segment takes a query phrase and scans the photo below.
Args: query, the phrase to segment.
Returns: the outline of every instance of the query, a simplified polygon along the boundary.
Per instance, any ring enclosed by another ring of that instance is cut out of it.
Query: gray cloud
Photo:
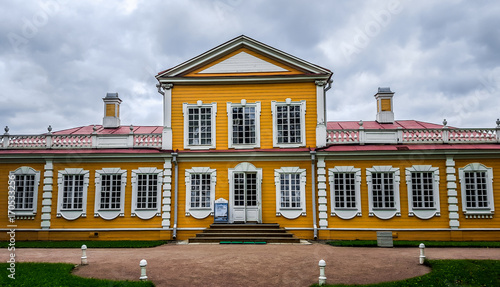
[[[439,123],[446,117],[450,125],[493,127],[498,114],[500,83],[500,38],[498,33],[500,6],[496,1],[421,1],[417,2],[393,1],[246,1],[239,0],[187,1],[90,1],[43,0],[30,2],[3,1],[0,5],[3,18],[0,42],[0,125],[9,125],[11,134],[44,133],[49,123],[56,130],[91,124],[99,124],[102,120],[102,98],[108,92],[118,92],[122,100],[122,124],[161,125],[161,96],[156,92],[154,74],[178,64],[239,35],[244,34],[291,54],[332,70],[335,74],[333,87],[328,94],[328,120],[375,120],[375,102],[373,96],[379,86],[390,86],[395,92],[395,113],[397,119],[411,119]]]

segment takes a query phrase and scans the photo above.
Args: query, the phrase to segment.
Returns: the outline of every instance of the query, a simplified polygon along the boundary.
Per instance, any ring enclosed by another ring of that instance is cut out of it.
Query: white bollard
[[[426,257],[425,256],[425,246],[422,242],[419,246],[420,249],[419,264],[423,265]]]
[[[325,284],[326,284],[326,279],[327,279],[325,275],[325,270],[326,262],[324,260],[320,260],[319,262],[320,272],[319,281],[319,285],[321,286]]]
[[[143,281],[147,280],[148,276],[147,278],[146,271],[147,261],[144,259],[140,261],[141,275],[139,279],[142,281]]]
[[[87,257],[86,253],[87,247],[86,245],[82,245],[81,250],[82,250],[81,265],[88,265]]]

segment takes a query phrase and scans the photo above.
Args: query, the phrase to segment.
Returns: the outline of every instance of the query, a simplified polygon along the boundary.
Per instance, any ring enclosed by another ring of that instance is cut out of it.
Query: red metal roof
[[[401,121],[396,121],[392,124],[383,124],[376,121],[363,121],[363,127],[366,129],[395,129],[399,127],[406,129],[435,129],[444,127],[441,125],[424,122],[412,120],[399,120]],[[331,121],[327,123],[327,129],[335,130],[354,129],[359,129],[359,121]]]
[[[75,135],[80,134],[84,134],[88,135],[93,133],[94,125],[79,127],[53,132],[53,134],[58,135],[64,135],[73,134]],[[101,125],[95,125],[97,134],[130,134],[130,126],[121,126],[117,128],[105,128]],[[134,134],[162,134],[163,126],[133,126],[133,130]]]

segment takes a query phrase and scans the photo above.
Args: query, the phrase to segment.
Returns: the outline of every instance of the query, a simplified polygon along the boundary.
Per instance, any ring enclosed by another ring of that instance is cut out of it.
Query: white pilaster
[[[164,166],[163,188],[162,205],[162,228],[170,228],[171,206],[171,197],[172,165],[170,159],[166,159]]]
[[[41,229],[49,229],[51,224],[51,210],[52,202],[53,180],[53,165],[52,160],[47,160],[44,169],[43,193],[42,196],[43,200],[42,202],[41,225]]]
[[[318,202],[319,224],[319,228],[328,228],[328,222],[327,203],[326,170],[326,165],[323,157],[318,157],[317,168],[317,174],[318,196]]]
[[[325,107],[325,86],[327,83],[326,79],[321,81],[315,81],[316,87],[316,93],[317,97],[316,101],[317,105],[317,116],[316,137],[316,145],[318,148],[326,146],[327,136],[326,118]]]
[[[163,97],[164,108],[163,113],[163,118],[164,122],[162,136],[162,149],[168,150],[172,150],[173,146],[172,141],[172,126],[171,122],[172,102],[172,92],[173,84],[162,84],[159,88],[159,92],[162,93]],[[164,91],[160,91],[161,88]]]
[[[446,160],[446,174],[448,202],[449,218],[449,225],[451,229],[458,229],[460,225],[459,220],[457,192],[456,175],[455,162],[450,155]]]

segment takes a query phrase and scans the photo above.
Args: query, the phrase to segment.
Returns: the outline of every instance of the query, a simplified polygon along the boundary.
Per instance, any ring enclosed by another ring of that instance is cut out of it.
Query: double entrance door
[[[232,222],[260,222],[260,184],[257,172],[234,172],[232,182],[233,186],[231,195],[232,199],[232,215],[233,213]]]

